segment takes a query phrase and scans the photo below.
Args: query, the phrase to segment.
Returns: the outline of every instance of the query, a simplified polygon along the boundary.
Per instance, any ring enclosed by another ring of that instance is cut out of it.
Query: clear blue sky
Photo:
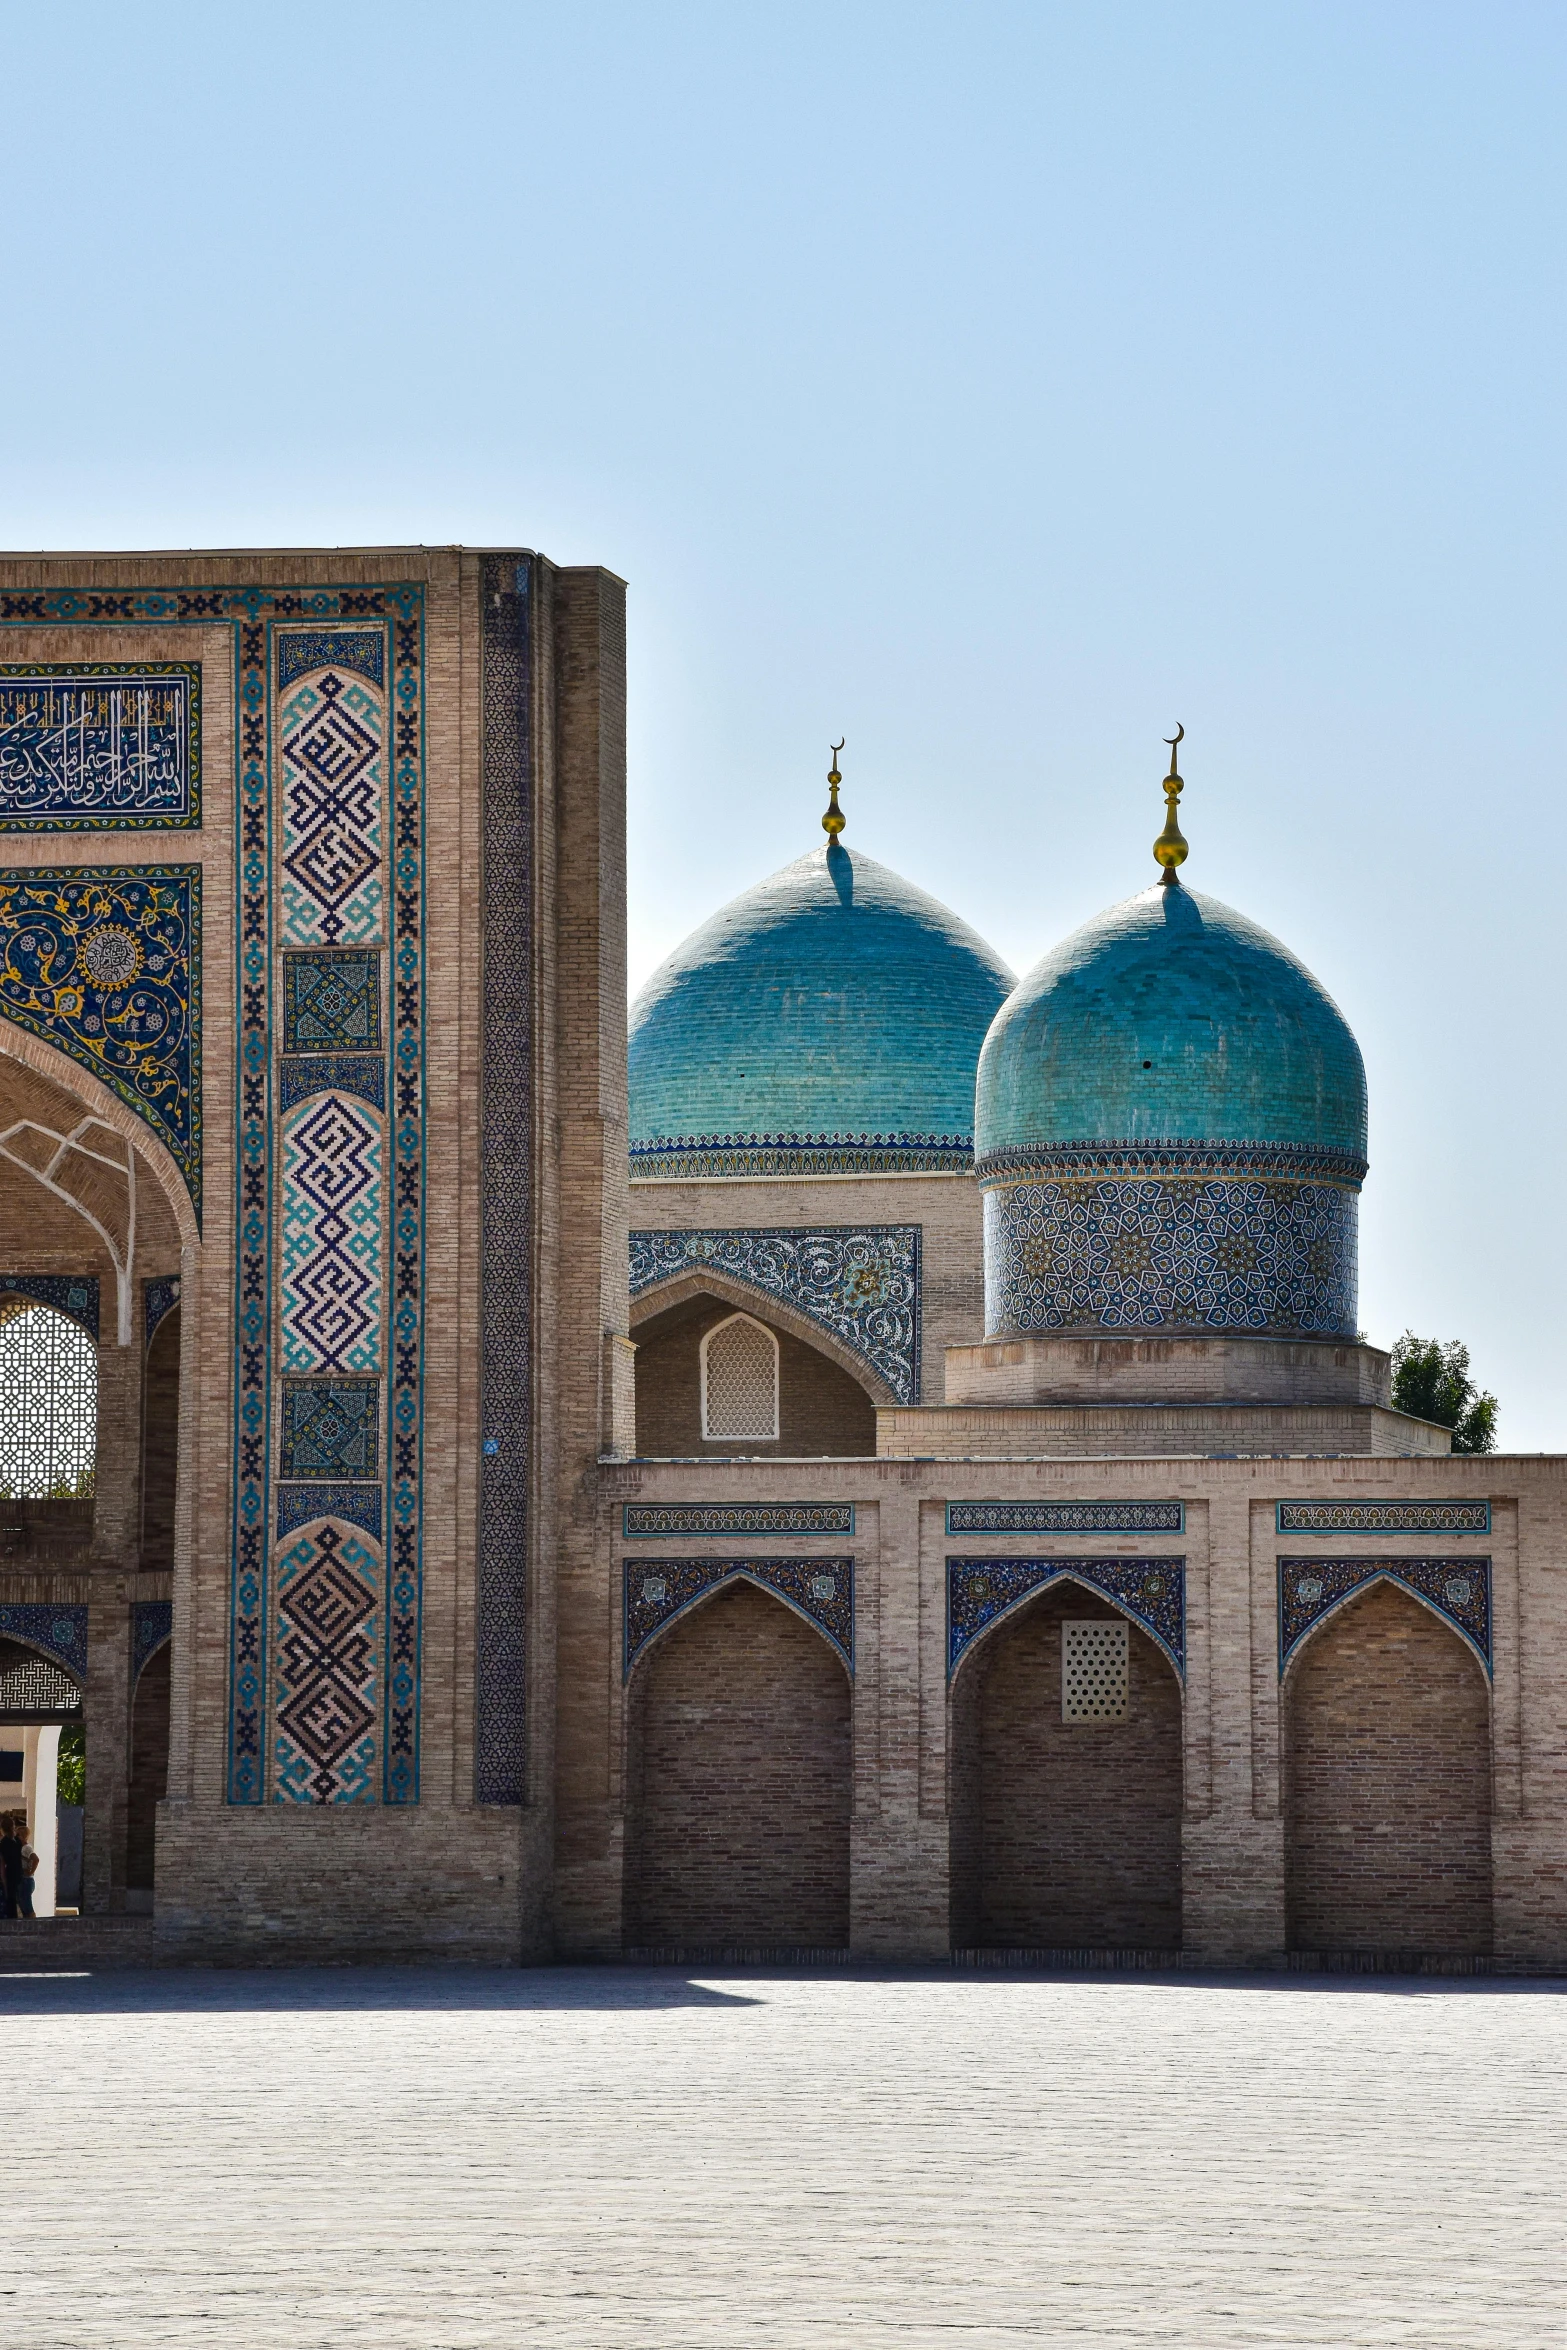
[[[424,541],[517,542],[619,570],[631,585],[632,967],[637,978],[712,906],[817,840],[827,740],[842,733],[850,839],[941,894],[1021,969],[1084,915],[1152,879],[1162,735],[1185,721],[1187,876],[1275,928],[1332,989],[1363,1040],[1373,1098],[1361,1317],[1383,1343],[1405,1326],[1469,1339],[1512,1448],[1567,1448],[1563,1194],[1563,271],[1567,18],[1560,6],[1342,5],[556,5],[78,6],[4,7],[8,317],[0,395],[0,543],[22,548]]]

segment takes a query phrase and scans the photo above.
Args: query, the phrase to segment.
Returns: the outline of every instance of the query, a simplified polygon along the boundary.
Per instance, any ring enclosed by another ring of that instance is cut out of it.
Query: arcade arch
[[[1460,1635],[1406,1589],[1382,1580],[1357,1593],[1313,1632],[1290,1662],[1283,1690],[1288,1941],[1293,1950],[1479,1955],[1490,1952],[1492,1932],[1490,1693],[1483,1667]]]
[[[632,1948],[714,1945],[784,1948],[842,1948],[848,1943],[852,1744],[850,1679],[826,1639],[783,1601],[739,1578],[723,1584],[655,1639],[633,1670],[627,1693],[625,1941]]]
[[[847,1350],[833,1345],[800,1316],[777,1310],[757,1295],[706,1277],[700,1286],[686,1278],[641,1300],[631,1328],[635,1340],[636,1450],[643,1457],[872,1457],[876,1449],[876,1409],[890,1400],[872,1374],[851,1369]],[[776,1415],[774,1435],[708,1434],[710,1424],[706,1408],[711,1346],[729,1329],[759,1331],[776,1351]]]
[[[1177,1948],[1181,1940],[1182,1696],[1177,1674],[1155,1642],[1096,1591],[1063,1578],[997,1623],[965,1657],[953,1681],[950,1716],[952,1937],[956,1948]],[[1067,1667],[1112,1645],[1091,1633],[1075,1639],[1071,1628],[1125,1626],[1125,1713],[1088,1701],[1081,1719],[1067,1719]]]

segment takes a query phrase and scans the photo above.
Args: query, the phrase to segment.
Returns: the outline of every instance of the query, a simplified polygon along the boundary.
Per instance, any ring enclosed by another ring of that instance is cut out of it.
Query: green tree
[[[1470,1375],[1469,1349],[1460,1341],[1423,1340],[1407,1329],[1392,1349],[1392,1401],[1396,1409],[1452,1429],[1453,1453],[1480,1454],[1495,1450],[1498,1404],[1494,1395],[1477,1389]]]
[[[62,1728],[59,1744],[57,1772],[57,1792],[60,1802],[80,1806],[85,1803],[86,1756],[84,1729],[79,1724]]]

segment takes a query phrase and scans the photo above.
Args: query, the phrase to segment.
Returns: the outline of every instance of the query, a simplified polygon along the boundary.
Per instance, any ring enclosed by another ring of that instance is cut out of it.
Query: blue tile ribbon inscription
[[[968,1534],[1050,1534],[1184,1532],[1184,1504],[1175,1500],[1139,1502],[1097,1501],[954,1502],[947,1505],[947,1534],[953,1536]]]
[[[680,1536],[709,1536],[854,1535],[854,1506],[850,1504],[733,1504],[625,1505],[622,1528],[626,1539],[668,1538]]]
[[[1489,1501],[1464,1501],[1362,1502],[1282,1501],[1277,1504],[1276,1520],[1278,1532],[1315,1533],[1489,1533],[1492,1527]]]
[[[1279,1674],[1313,1628],[1350,1598],[1381,1579],[1409,1591],[1455,1628],[1490,1674],[1492,1666],[1491,1597],[1491,1559],[1469,1555],[1458,1557],[1394,1558],[1278,1558],[1279,1597]]]
[[[0,831],[188,830],[200,824],[200,665],[172,662],[151,664],[0,665]]]
[[[990,1559],[949,1558],[947,1562],[948,1595],[948,1678],[974,1643],[993,1623],[1051,1584],[1064,1579],[1077,1582],[1109,1599],[1153,1638],[1184,1680],[1184,1559],[1179,1557]]]

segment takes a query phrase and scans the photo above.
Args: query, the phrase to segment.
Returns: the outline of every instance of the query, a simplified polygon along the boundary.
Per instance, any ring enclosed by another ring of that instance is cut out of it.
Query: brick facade
[[[715,1944],[841,1948],[848,1941],[851,1780],[850,1688],[847,1674],[824,1640],[783,1604],[743,1582],[721,1591],[663,1634],[633,1675],[628,1708],[626,1938],[629,1947]]]
[[[875,1448],[876,1410],[866,1390],[834,1362],[773,1322],[764,1310],[745,1309],[776,1335],[779,1351],[779,1438],[715,1441],[702,1435],[700,1349],[705,1334],[737,1310],[730,1304],[698,1296],[639,1326],[635,1367],[638,1454],[725,1457],[736,1454],[760,1457],[863,1456]]]
[[[952,1892],[954,1941],[958,1946],[1178,1948],[1181,1936],[1181,1694],[1175,1674],[1154,1643],[1134,1627],[1130,1634],[1128,1717],[1123,1721],[1086,1724],[1062,1719],[1062,1626],[1065,1619],[1115,1620],[1116,1610],[1076,1586],[1055,1586],[984,1640],[956,1679],[952,1704]]]
[[[1286,1851],[1290,1946],[1302,1950],[1438,1950],[1452,1954],[1488,1954],[1492,1946],[1492,1861],[1490,1841],[1490,1705],[1483,1670],[1462,1642],[1415,1599],[1385,1583],[1352,1600],[1311,1639],[1290,1671],[1285,1703]]]

